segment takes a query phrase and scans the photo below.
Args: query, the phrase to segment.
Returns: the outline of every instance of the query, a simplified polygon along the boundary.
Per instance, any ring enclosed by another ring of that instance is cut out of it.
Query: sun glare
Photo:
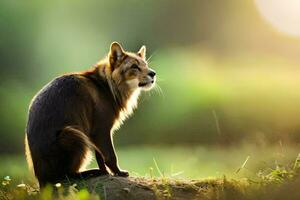
[[[255,0],[257,6],[261,15],[279,31],[282,32],[295,36],[300,36],[300,0]]]

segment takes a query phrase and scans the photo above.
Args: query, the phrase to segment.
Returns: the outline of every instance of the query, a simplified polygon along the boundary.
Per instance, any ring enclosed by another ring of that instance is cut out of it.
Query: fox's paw
[[[117,176],[124,177],[128,177],[129,175],[130,174],[126,171],[120,171],[114,174]]]

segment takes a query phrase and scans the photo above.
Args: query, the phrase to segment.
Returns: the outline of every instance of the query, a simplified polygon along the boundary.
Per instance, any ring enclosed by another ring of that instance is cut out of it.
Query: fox
[[[125,51],[119,42],[113,42],[110,46],[109,52],[105,58],[101,60],[90,69],[86,71],[64,74],[54,79],[44,86],[32,99],[29,107],[25,138],[25,152],[29,168],[32,168],[41,188],[48,184],[54,184],[67,178],[86,178],[111,174],[117,176],[128,177],[129,173],[127,171],[120,169],[113,142],[113,133],[133,111],[137,106],[138,98],[141,92],[150,90],[154,87],[156,79],[156,73],[153,69],[149,68],[146,58],[146,47],[142,46],[137,53]],[[84,170],[91,161],[93,151],[99,168]]]

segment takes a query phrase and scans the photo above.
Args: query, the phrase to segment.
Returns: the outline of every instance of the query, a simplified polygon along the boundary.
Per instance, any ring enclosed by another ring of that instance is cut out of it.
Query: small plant
[[[64,184],[58,183],[52,186],[50,184],[43,189],[41,191],[29,185],[24,183],[16,184],[12,184],[12,180],[9,176],[5,176],[1,182],[0,191],[0,200],[15,200],[13,199],[20,200],[50,200],[54,199],[63,200],[98,200],[101,198],[97,195],[89,192],[86,188],[78,189],[76,184],[69,186],[65,186]]]
[[[9,176],[5,176],[2,181],[2,185],[5,186],[9,185],[11,181],[11,178]]]
[[[299,175],[300,167],[300,154],[298,154],[298,155],[294,162],[287,165],[280,165],[278,164],[274,167],[276,168],[271,168],[264,170],[260,170],[257,175],[261,179],[261,183],[265,185],[265,184],[274,183],[282,183],[293,179],[297,176]]]

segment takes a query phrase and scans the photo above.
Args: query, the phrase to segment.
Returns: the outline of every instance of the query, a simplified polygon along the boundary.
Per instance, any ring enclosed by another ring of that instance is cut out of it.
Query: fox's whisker
[[[158,82],[160,82],[165,81],[165,80],[158,77],[156,80]]]
[[[148,57],[147,61],[149,64],[151,59],[156,53],[156,51],[155,51]]]
[[[157,94],[158,92],[158,95],[164,98],[164,95],[162,90],[160,86],[156,83],[155,88],[154,86],[154,90]]]

